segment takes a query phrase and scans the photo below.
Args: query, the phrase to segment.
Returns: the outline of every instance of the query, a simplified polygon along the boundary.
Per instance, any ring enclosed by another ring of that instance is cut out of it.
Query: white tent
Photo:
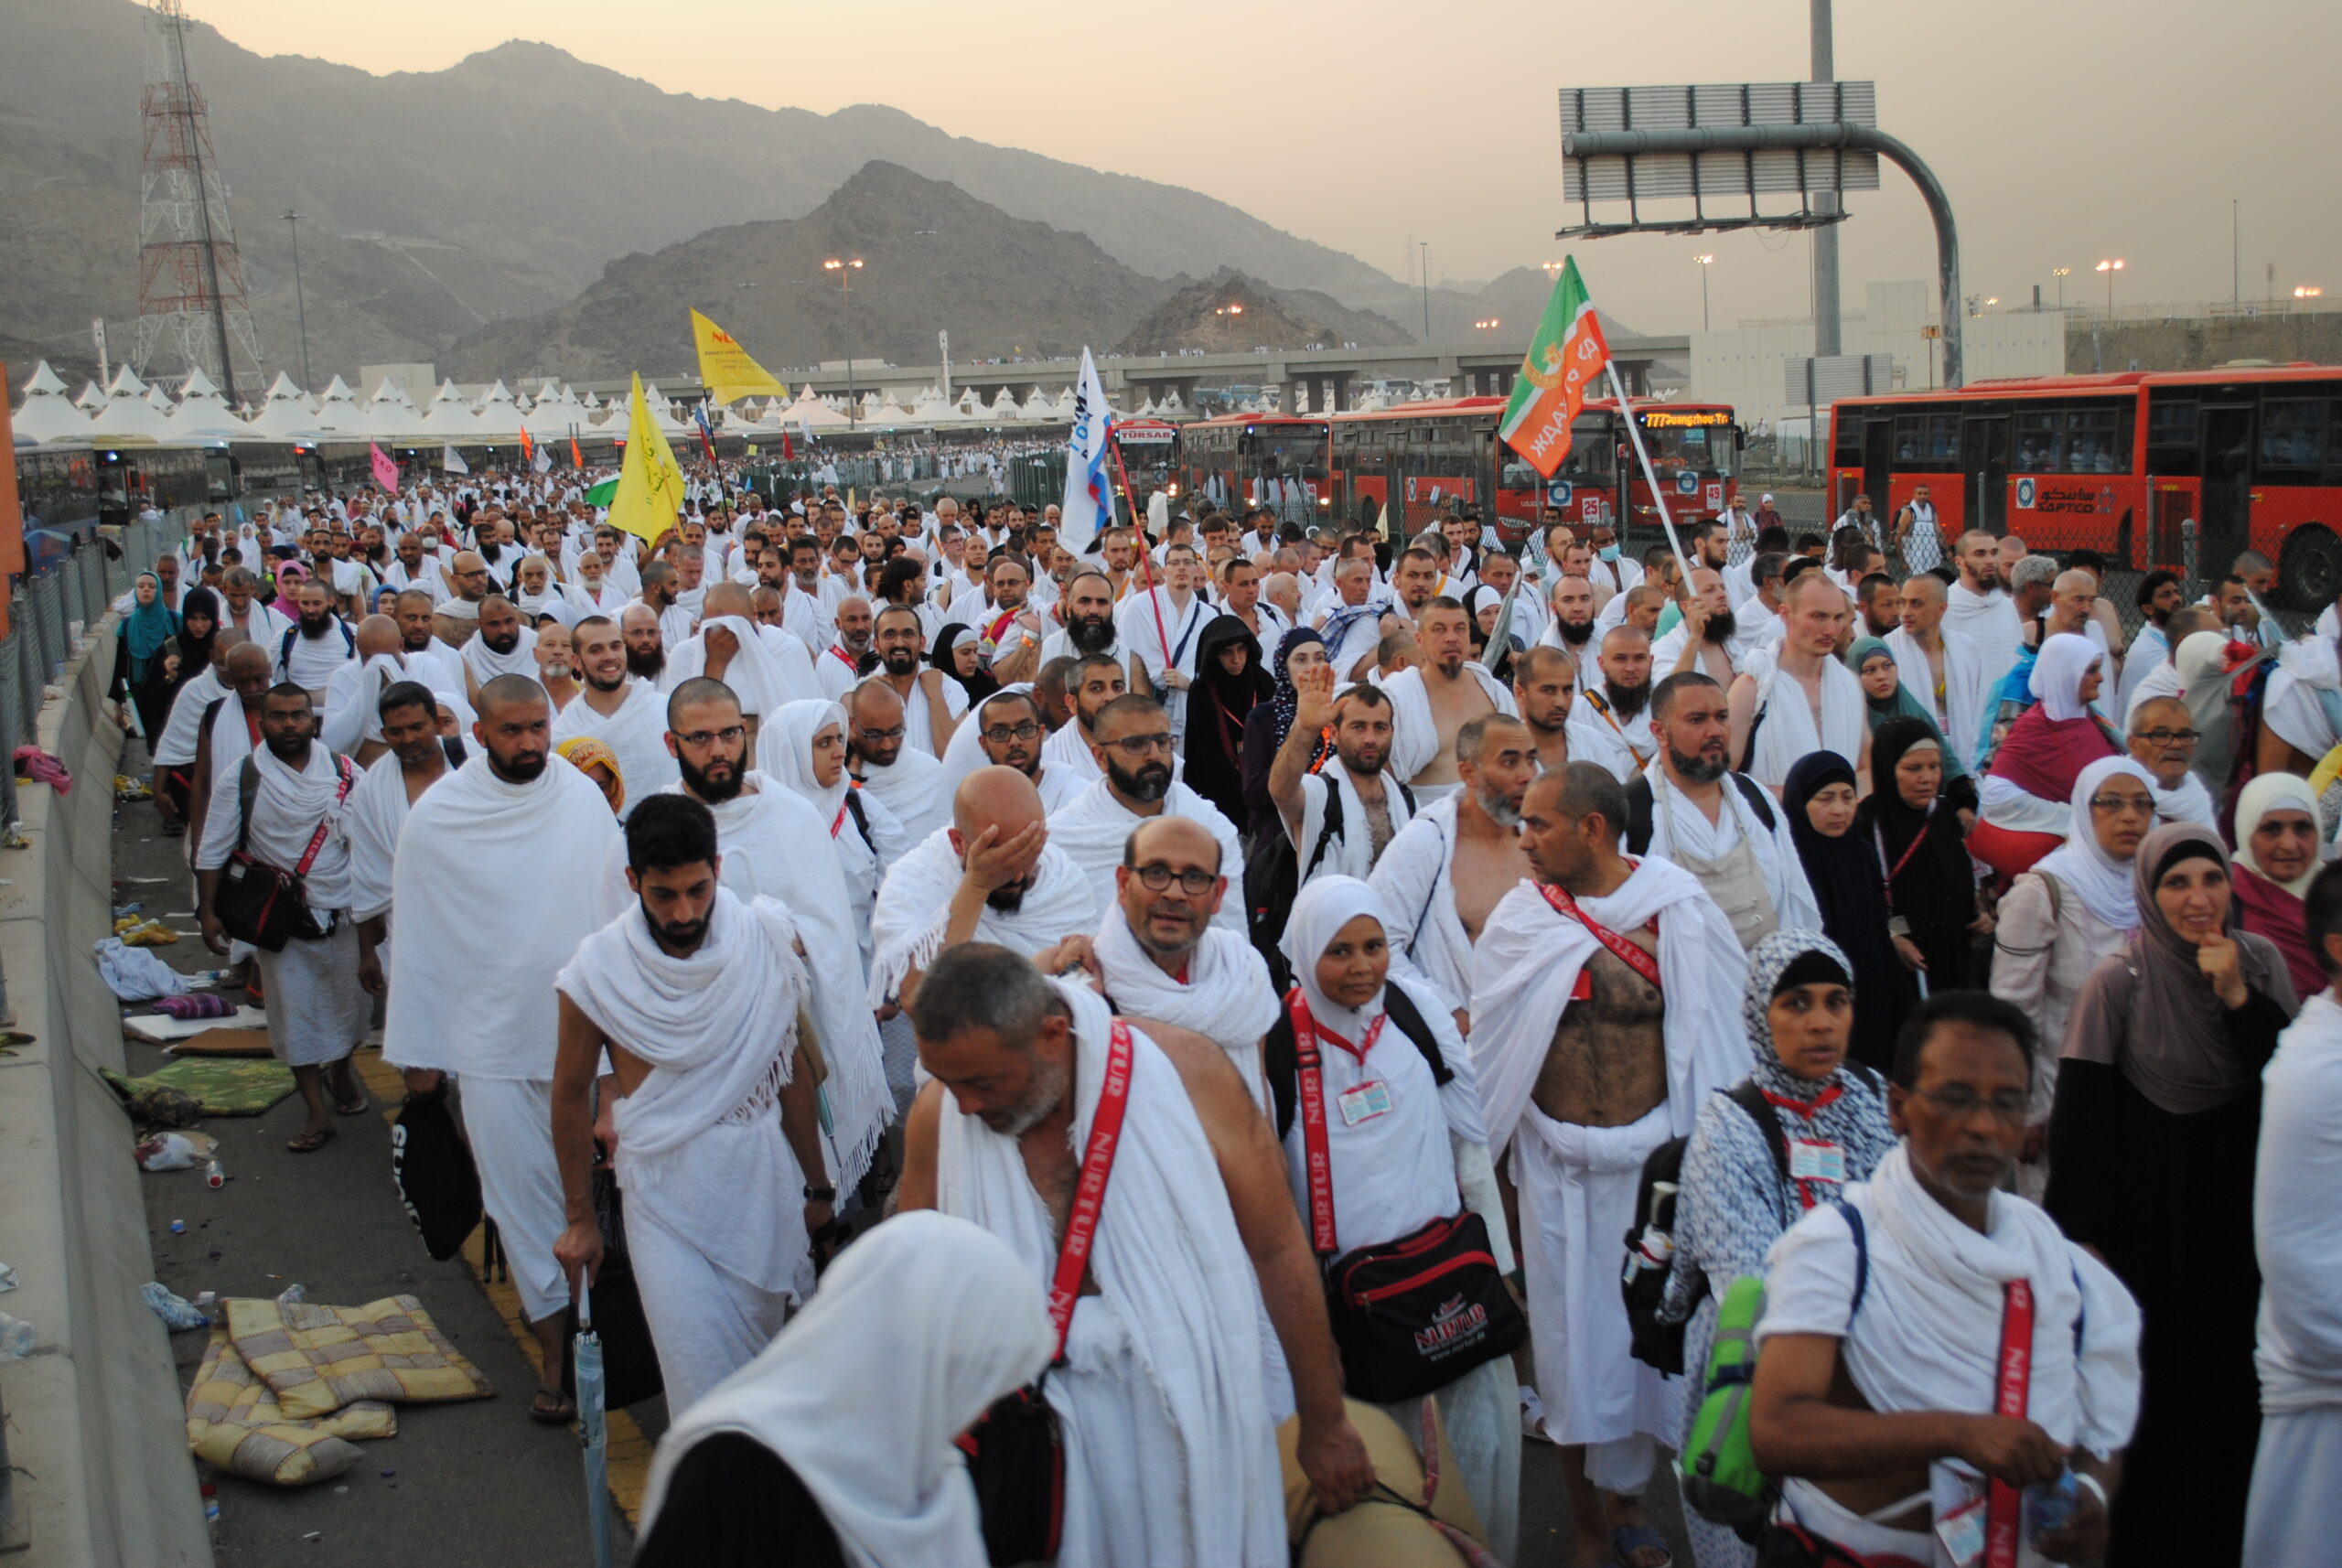
[[[73,400],[75,406],[90,414],[103,407],[107,395],[95,381],[86,381],[84,387]]]
[[[455,443],[480,440],[481,424],[450,378],[445,380],[430,400],[414,429],[418,438],[424,442]]]
[[[315,438],[318,432],[316,416],[308,408],[305,392],[282,371],[268,388],[262,407],[248,424],[248,434],[254,438],[285,440]]]
[[[119,369],[106,391],[105,403],[99,411],[90,434],[91,440],[106,444],[157,442],[170,438],[167,416],[168,400],[159,408],[148,399],[149,387],[125,365]]]
[[[1013,422],[1023,418],[1023,410],[1007,387],[1004,385],[994,398],[989,407],[989,417],[997,422]]]
[[[814,396],[811,386],[809,382],[802,390],[797,401],[784,413],[783,424],[793,430],[802,424],[817,430],[826,427],[842,426],[850,424],[847,415]]]
[[[249,437],[250,426],[231,409],[219,389],[199,366],[192,370],[184,382],[181,400],[169,417],[169,427],[177,440],[221,442]]]
[[[387,377],[381,381],[366,407],[370,435],[385,445],[415,441],[425,415],[416,408],[402,382]]]
[[[517,446],[522,413],[505,383],[500,379],[493,385],[476,414],[473,439]]]
[[[313,417],[316,427],[329,439],[347,441],[372,439],[371,422],[363,410],[359,407],[352,389],[337,374],[320,397],[318,406]]]
[[[66,394],[66,387],[46,360],[40,361],[27,384],[25,399],[13,416],[14,437],[17,446],[61,440],[87,439],[92,424],[88,414],[76,407]]]

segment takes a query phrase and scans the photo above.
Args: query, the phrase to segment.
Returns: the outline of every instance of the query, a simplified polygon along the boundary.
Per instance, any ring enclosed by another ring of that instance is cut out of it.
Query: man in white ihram
[[[569,1221],[554,1250],[568,1282],[597,1269],[604,1248],[590,1187],[596,1069],[607,1049],[618,1088],[616,1169],[628,1203],[628,1244],[671,1407],[680,1412],[763,1350],[813,1285],[812,1240],[831,1223],[837,1193],[823,1173],[817,1085],[799,1031],[810,992],[787,908],[768,897],[739,898],[720,886],[715,820],[701,802],[664,793],[645,800],[627,824],[627,879],[639,904],[586,938],[557,979],[560,1021],[551,1118]]]
[[[566,1224],[561,1176],[552,1141],[552,1088],[558,1026],[553,978],[596,925],[606,847],[618,832],[602,790],[575,768],[551,764],[551,705],[541,686],[522,676],[500,676],[483,686],[473,736],[486,754],[425,791],[411,807],[392,872],[392,904],[398,912],[398,940],[392,944],[382,1058],[406,1071],[409,1090],[427,1093],[449,1071],[458,1076],[463,1122],[480,1178],[483,1208],[497,1223],[521,1302],[547,1368],[561,1366],[563,1314],[570,1296],[553,1247]],[[529,1413],[539,1422],[566,1423],[575,1408],[555,1383],[541,1387]],[[485,942],[483,918],[527,899],[528,918],[502,921]]]

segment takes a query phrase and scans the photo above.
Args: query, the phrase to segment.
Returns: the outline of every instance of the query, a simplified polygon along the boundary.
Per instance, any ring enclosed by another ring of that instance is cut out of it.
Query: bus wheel
[[[2326,526],[2311,524],[2295,528],[2283,553],[2280,577],[2288,607],[2301,612],[2315,612],[2333,604],[2342,589],[2342,542]]]

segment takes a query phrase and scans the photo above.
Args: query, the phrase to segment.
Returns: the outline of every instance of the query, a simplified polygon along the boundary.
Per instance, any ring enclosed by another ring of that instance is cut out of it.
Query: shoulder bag
[[[270,952],[281,952],[291,939],[316,940],[331,934],[332,925],[319,921],[306,903],[304,881],[330,832],[331,821],[321,821],[296,866],[290,871],[258,861],[247,849],[259,775],[255,761],[248,755],[241,764],[238,845],[224,869],[214,900],[214,911],[228,935]],[[349,759],[337,754],[332,757],[338,773],[337,803],[347,799],[357,775]]]

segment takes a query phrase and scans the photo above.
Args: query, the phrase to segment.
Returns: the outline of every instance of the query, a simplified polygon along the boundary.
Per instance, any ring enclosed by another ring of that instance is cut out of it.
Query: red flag
[[[793,462],[795,458],[793,445],[788,431],[784,428],[783,433],[783,453],[785,460]]]
[[[582,454],[576,438],[573,435],[570,440],[574,466],[578,471],[582,471],[585,466],[583,462]]]
[[[519,441],[523,454],[524,463],[532,459],[534,444],[523,424],[519,429]]]

